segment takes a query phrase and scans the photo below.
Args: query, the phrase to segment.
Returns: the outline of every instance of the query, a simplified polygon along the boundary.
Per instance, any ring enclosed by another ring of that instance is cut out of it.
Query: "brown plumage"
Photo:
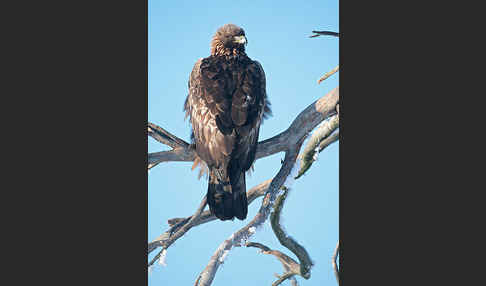
[[[247,215],[247,205],[245,173],[254,163],[259,134],[259,129],[263,119],[271,113],[266,95],[265,76],[262,66],[256,61],[251,60],[245,53],[246,36],[242,28],[232,24],[226,24],[217,30],[211,42],[211,55],[196,62],[189,79],[189,94],[184,105],[184,109],[192,125],[192,135],[198,156],[197,160],[201,160],[208,166],[209,174],[207,201],[211,212],[221,220],[228,220],[236,217],[241,220],[245,219]]]

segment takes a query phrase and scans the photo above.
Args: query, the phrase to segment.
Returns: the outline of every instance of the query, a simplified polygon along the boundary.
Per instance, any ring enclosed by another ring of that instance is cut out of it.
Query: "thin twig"
[[[334,69],[326,73],[318,80],[318,84],[320,84],[320,83],[328,78],[334,74],[339,70],[339,65],[337,65]]]
[[[278,276],[279,280],[278,280],[271,285],[278,285],[286,279],[290,278],[294,275],[300,274],[300,265],[295,260],[283,253],[277,250],[273,250],[266,246],[260,243],[253,242],[249,242],[245,244],[248,247],[255,247],[261,249],[261,252],[265,254],[274,255],[282,264],[285,272],[282,276]],[[285,276],[287,274],[293,274],[288,276],[284,279],[280,281],[280,278]],[[274,284],[278,282],[278,284]]]
[[[194,222],[200,217],[207,203],[206,198],[206,196],[204,196],[198,208],[191,218],[176,231],[172,234],[169,234],[169,239],[165,240],[165,244],[161,251],[156,255],[148,265],[149,268],[160,256],[160,255],[164,249],[165,250],[173,243],[179,238],[185,234],[188,230],[194,226]]]
[[[149,262],[148,267],[152,266],[160,257],[162,252],[163,252],[164,249],[161,249],[151,261]]]
[[[167,248],[169,247],[168,242],[172,234],[177,231],[183,222],[192,219],[192,216],[184,218],[177,218],[169,219],[168,221],[170,229],[165,232],[161,235],[148,244],[148,255],[153,251],[159,247]],[[252,188],[247,192],[247,196],[248,204],[251,204],[255,199],[264,195],[268,188],[272,180],[270,179],[263,182]],[[213,215],[212,215],[209,210],[202,212],[200,216],[192,222],[192,227],[193,227],[218,219]]]
[[[338,240],[333,256],[332,263],[334,271],[334,272],[338,285],[340,285],[340,278],[339,269],[337,265],[337,258],[339,251],[339,242]]]
[[[311,38],[318,37],[322,35],[327,35],[337,37],[339,37],[339,33],[330,31],[313,31],[311,32],[316,34],[314,35],[308,36]]]
[[[247,247],[255,247],[261,249],[261,253],[272,255],[276,257],[282,264],[286,273],[290,271],[296,273],[294,274],[299,274],[300,268],[300,267],[299,263],[287,255],[277,250],[273,250],[263,244],[255,242],[248,242],[244,245]]]
[[[244,245],[247,247],[253,247],[258,248],[260,249],[262,253],[266,254],[270,254],[268,253],[273,250],[269,248],[269,247],[263,244],[255,242],[248,242]]]
[[[272,282],[272,286],[276,286],[279,285],[287,279],[288,279],[294,276],[295,274],[296,273],[288,272],[280,276],[278,280],[273,283]]]

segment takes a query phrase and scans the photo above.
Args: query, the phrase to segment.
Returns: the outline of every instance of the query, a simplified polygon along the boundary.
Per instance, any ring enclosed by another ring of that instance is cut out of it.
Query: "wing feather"
[[[259,128],[264,117],[269,111],[266,93],[266,82],[264,70],[257,61],[253,61],[246,57],[229,61],[221,57],[210,57],[198,60],[191,73],[189,81],[189,94],[185,103],[186,116],[189,115],[193,130],[194,139],[198,155],[209,167],[214,166],[227,165],[231,161],[237,162],[240,168],[244,171],[248,170],[254,161],[259,134]]]

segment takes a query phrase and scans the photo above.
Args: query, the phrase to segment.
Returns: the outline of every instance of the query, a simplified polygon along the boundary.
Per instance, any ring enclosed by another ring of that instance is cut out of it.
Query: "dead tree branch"
[[[162,143],[171,147],[174,149],[179,148],[186,148],[190,145],[188,143],[174,135],[170,133],[164,129],[154,124],[150,123],[148,123],[148,135],[150,136],[161,143]]]
[[[295,274],[291,272],[287,272],[280,276],[276,276],[278,277],[278,280],[273,283],[272,282],[272,286],[276,286],[281,284],[282,283],[287,279],[291,279],[294,278]]]
[[[287,130],[269,139],[259,142],[257,149],[256,160],[285,150],[285,158],[280,170],[267,187],[265,183],[260,184],[255,190],[255,198],[261,196],[261,192],[265,193],[260,210],[251,222],[222,243],[213,255],[208,265],[198,278],[197,285],[210,285],[219,266],[222,262],[221,257],[231,249],[235,243],[245,241],[255,232],[255,228],[263,224],[268,217],[278,191],[282,186],[290,173],[298,155],[301,146],[308,133],[314,129],[318,124],[328,117],[337,114],[336,107],[339,100],[339,86],[310,105],[298,115]],[[156,140],[173,148],[169,151],[158,152],[149,154],[149,169],[162,162],[173,161],[193,161],[195,157],[195,150],[191,145],[168,132],[155,124],[149,123],[148,134]],[[195,214],[196,218],[176,219],[168,220],[173,223],[170,229],[149,244],[148,249],[149,253],[161,246],[166,249],[193,226],[201,224],[215,219],[209,212],[203,212],[199,207]],[[248,195],[250,202],[250,191]]]
[[[255,247],[260,248],[262,253],[267,254],[271,254],[277,257],[282,262],[285,271],[282,276],[276,276],[280,279],[271,284],[277,286],[287,279],[292,279],[291,284],[298,285],[294,275],[300,275],[306,279],[310,278],[310,270],[313,264],[305,248],[299,244],[289,236],[285,232],[280,225],[280,216],[284,203],[289,191],[287,187],[281,187],[284,189],[284,193],[279,196],[275,202],[274,209],[270,216],[271,225],[274,232],[280,243],[291,251],[299,258],[300,264],[280,251],[272,250],[264,245],[256,242],[250,242],[245,245],[248,247]],[[339,132],[336,132],[329,136],[336,128],[322,128],[319,136],[325,138],[319,145],[320,151],[338,139]],[[334,115],[332,118],[324,123],[328,123],[334,119],[331,119],[338,115]],[[307,145],[307,146],[311,145],[312,137]],[[294,179],[297,179],[301,176],[298,176]]]
[[[328,78],[334,74],[339,70],[339,65],[337,66],[332,70],[326,73],[318,80],[318,84],[320,84],[320,83]]]
[[[195,221],[197,221],[201,215],[207,203],[206,198],[206,196],[204,196],[198,208],[194,214],[184,223],[180,223],[180,227],[176,230],[175,230],[171,233],[170,233],[168,238],[165,242],[163,249],[156,255],[148,265],[149,268],[160,256],[162,252],[163,251],[167,249],[173,243],[179,238],[185,234],[188,230],[194,226]]]
[[[293,166],[297,158],[298,152],[303,140],[296,142],[296,146],[290,150],[286,152],[285,158],[282,166],[280,170],[273,180],[269,187],[267,192],[264,197],[260,209],[254,218],[244,227],[232,235],[222,243],[214,253],[205,269],[201,273],[198,278],[198,286],[207,286],[211,284],[219,267],[223,263],[224,258],[235,244],[244,245],[251,235],[255,232],[257,227],[261,226],[265,222],[268,217],[276,197],[278,191],[284,183],[290,173]]]
[[[293,286],[298,286],[297,281],[294,276],[299,275],[306,279],[310,278],[310,270],[313,264],[305,248],[287,235],[280,225],[280,214],[289,190],[285,185],[288,179],[297,179],[309,169],[315,159],[316,154],[337,140],[339,136],[339,131],[332,134],[339,126],[339,86],[316,101],[299,114],[285,131],[273,137],[258,143],[255,160],[284,151],[285,156],[280,169],[273,179],[264,182],[254,187],[247,192],[248,204],[252,203],[257,197],[264,196],[260,209],[252,220],[244,227],[237,231],[219,245],[205,268],[196,279],[195,286],[210,286],[220,265],[233,247],[242,245],[260,248],[262,253],[273,255],[282,263],[284,270],[283,275],[276,275],[278,279],[271,286],[277,286],[289,278]],[[170,229],[148,244],[148,254],[162,246],[161,251],[148,263],[149,269],[159,259],[163,262],[168,248],[194,226],[206,223],[217,219],[208,211],[203,211],[207,204],[205,196],[193,215],[185,218],[173,218],[168,220]],[[196,160],[193,169],[198,162],[194,146],[181,139],[162,128],[152,123],[148,123],[148,135],[159,142],[173,148],[168,151],[148,153],[148,170],[163,162],[176,161],[190,162]],[[277,250],[273,250],[262,244],[248,241],[258,227],[264,224],[270,215],[272,228],[280,243],[295,254],[299,260],[300,264],[287,255]],[[329,119],[316,130],[306,146],[302,155],[298,156],[302,145],[310,132],[326,119]],[[333,257],[333,268],[339,285],[339,272],[336,261],[339,250],[339,241]],[[311,31],[316,34],[310,38],[326,35],[339,37],[339,33],[328,31]],[[339,70],[339,65],[319,79],[318,84],[328,78]],[[302,165],[299,174],[295,178],[295,162],[301,157]],[[284,189],[283,195],[278,196],[280,189]]]
[[[298,174],[296,178],[301,177],[311,166],[313,162],[317,160],[317,151],[320,150],[320,145],[324,140],[328,138],[331,133],[339,127],[339,116],[336,114],[324,122],[314,131],[312,135],[300,156],[301,162],[301,167]],[[326,146],[330,145],[332,142],[328,141]],[[336,141],[339,137],[334,137]]]
[[[287,187],[281,187],[284,189],[284,193],[277,198],[275,202],[274,209],[270,216],[272,228],[280,243],[289,249],[295,254],[296,254],[301,262],[300,264],[290,257],[280,251],[271,249],[263,244],[254,242],[247,242],[246,247],[255,247],[260,249],[262,253],[266,254],[273,255],[282,263],[285,272],[281,275],[275,274],[278,280],[273,283],[272,286],[276,286],[281,284],[287,279],[291,279],[292,285],[298,285],[294,276],[299,275],[307,279],[310,277],[310,270],[312,263],[305,249],[292,239],[286,235],[280,224],[280,216],[282,208],[289,190]]]
[[[288,146],[288,142],[295,142],[297,138],[301,138],[311,131],[310,126],[316,127],[312,123],[317,120],[319,124],[323,120],[321,112],[318,110],[323,110],[327,107],[332,106],[332,114],[336,113],[335,107],[338,101],[338,88],[336,88],[312,104],[301,113],[287,130],[273,137],[258,143],[256,159],[258,159],[272,155],[279,152],[285,151]],[[196,156],[193,146],[166,131],[153,123],[149,123],[148,126],[150,136],[162,143],[173,147],[173,150],[151,153],[149,153],[148,158],[149,169],[162,162],[175,161],[184,161],[189,162],[194,160]],[[307,118],[313,122],[306,123]]]
[[[283,193],[278,197],[275,203],[274,210],[271,215],[270,221],[273,230],[280,243],[289,250],[296,255],[300,262],[298,270],[295,274],[299,275],[306,279],[310,279],[310,270],[313,266],[313,262],[311,261],[310,257],[305,248],[295,241],[292,237],[288,236],[282,228],[280,224],[280,217],[282,209],[289,191],[289,189],[285,188]]]
[[[274,255],[282,264],[285,271],[285,273],[292,273],[292,275],[299,274],[300,266],[295,260],[283,253],[277,250],[273,250],[266,246],[260,243],[254,242],[247,242],[245,246],[248,247],[252,247],[259,248],[261,253],[270,255]],[[281,277],[283,276],[279,276],[279,278]]]
[[[234,246],[248,240],[255,231],[255,229],[263,224],[267,219],[274,204],[278,192],[287,179],[296,161],[303,142],[307,135],[311,131],[321,122],[330,116],[336,114],[336,106],[339,100],[339,87],[336,88],[309,106],[298,115],[287,130],[269,140],[274,140],[283,145],[285,152],[285,157],[282,165],[279,171],[272,181],[262,201],[262,205],[254,218],[244,227],[233,234],[220,245],[215,252],[207,265],[197,278],[196,285],[203,286],[207,286],[211,284],[219,267],[230,250]],[[285,137],[285,141],[279,141]],[[262,148],[259,143],[258,148]]]
[[[330,31],[313,31],[311,32],[315,34],[308,37],[312,38],[317,37],[318,37],[322,35],[326,35],[330,36],[339,37],[339,33]]]
[[[178,161],[183,162],[195,161],[196,155],[195,150],[193,146],[186,143],[188,145],[176,145],[176,147],[169,151],[154,152],[148,154],[148,170],[160,163],[169,161],[174,162]],[[278,135],[258,143],[257,151],[255,160],[266,157],[285,150],[287,140],[289,136],[288,132],[284,131]],[[164,141],[156,134],[149,132],[149,135],[163,144],[171,146],[168,141]],[[150,126],[161,128],[152,123],[149,123],[149,131],[151,128]],[[175,136],[167,132],[169,134],[175,137]]]
[[[339,253],[339,247],[340,249],[339,242],[338,240],[335,251],[334,250],[332,265],[333,265],[334,273],[335,274],[338,285],[340,285],[340,277],[338,265],[337,261],[337,257]]]
[[[148,244],[148,255],[153,251],[159,247],[166,249],[177,239],[191,228],[183,228],[184,224],[189,222],[193,218],[191,216],[184,218],[177,218],[169,219],[168,222],[170,229],[165,232],[161,235]],[[271,182],[271,179],[269,179],[252,188],[247,192],[248,204],[250,204],[257,198],[264,195],[268,188]],[[215,216],[211,214],[209,210],[208,210],[201,213],[200,216],[195,218],[192,222],[192,227],[200,225],[217,219]],[[183,229],[180,236],[173,238],[173,234],[178,232]]]
[[[331,135],[323,140],[321,142],[319,145],[319,152],[322,152],[326,147],[335,142],[339,139],[339,131],[336,131]]]
[[[160,152],[150,153],[148,157],[148,169],[150,169],[158,164],[162,162],[173,161],[193,161],[195,157],[195,153],[190,151],[191,149],[191,145],[183,140],[172,134],[161,127],[156,125],[152,123],[148,123],[148,135],[156,140],[161,143],[172,147],[172,151],[166,151]]]
[[[313,103],[300,113],[288,129],[281,133],[258,144],[256,158],[259,159],[285,150],[297,141],[305,138],[310,131],[323,120],[330,115],[336,114],[335,108],[339,100],[339,88],[337,87],[330,92]],[[159,163],[169,161],[193,161],[195,158],[195,152],[193,147],[188,143],[153,123],[149,123],[148,128],[149,130],[148,135],[162,143],[173,147],[173,150],[154,153],[149,153],[149,169]],[[168,248],[168,246],[174,242],[171,238],[172,234],[178,230],[184,224],[177,224],[191,218],[177,218],[169,220],[170,229],[148,244],[148,253],[150,253],[158,247]],[[247,195],[250,204],[256,198],[262,195],[267,189],[269,184],[267,181],[248,191]],[[193,222],[193,226],[215,220],[215,217],[210,215],[209,210],[202,213],[200,217]]]

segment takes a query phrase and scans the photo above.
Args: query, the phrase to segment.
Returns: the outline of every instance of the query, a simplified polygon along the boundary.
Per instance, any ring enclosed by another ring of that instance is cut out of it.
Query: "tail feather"
[[[245,178],[244,172],[240,171],[227,174],[226,170],[212,168],[209,172],[209,179],[207,196],[207,200],[211,213],[221,220],[232,220],[236,216],[239,220],[244,220],[247,215],[247,202]]]
[[[245,176],[245,172],[240,171],[239,174],[236,174],[235,178],[231,177],[231,181],[233,194],[233,206],[234,214],[238,219],[243,220],[247,217],[248,205],[247,201]]]
[[[209,172],[209,179],[207,196],[207,200],[211,213],[221,220],[228,220],[233,219],[233,203],[231,187],[229,177],[225,174],[224,170],[216,169],[212,168]]]

